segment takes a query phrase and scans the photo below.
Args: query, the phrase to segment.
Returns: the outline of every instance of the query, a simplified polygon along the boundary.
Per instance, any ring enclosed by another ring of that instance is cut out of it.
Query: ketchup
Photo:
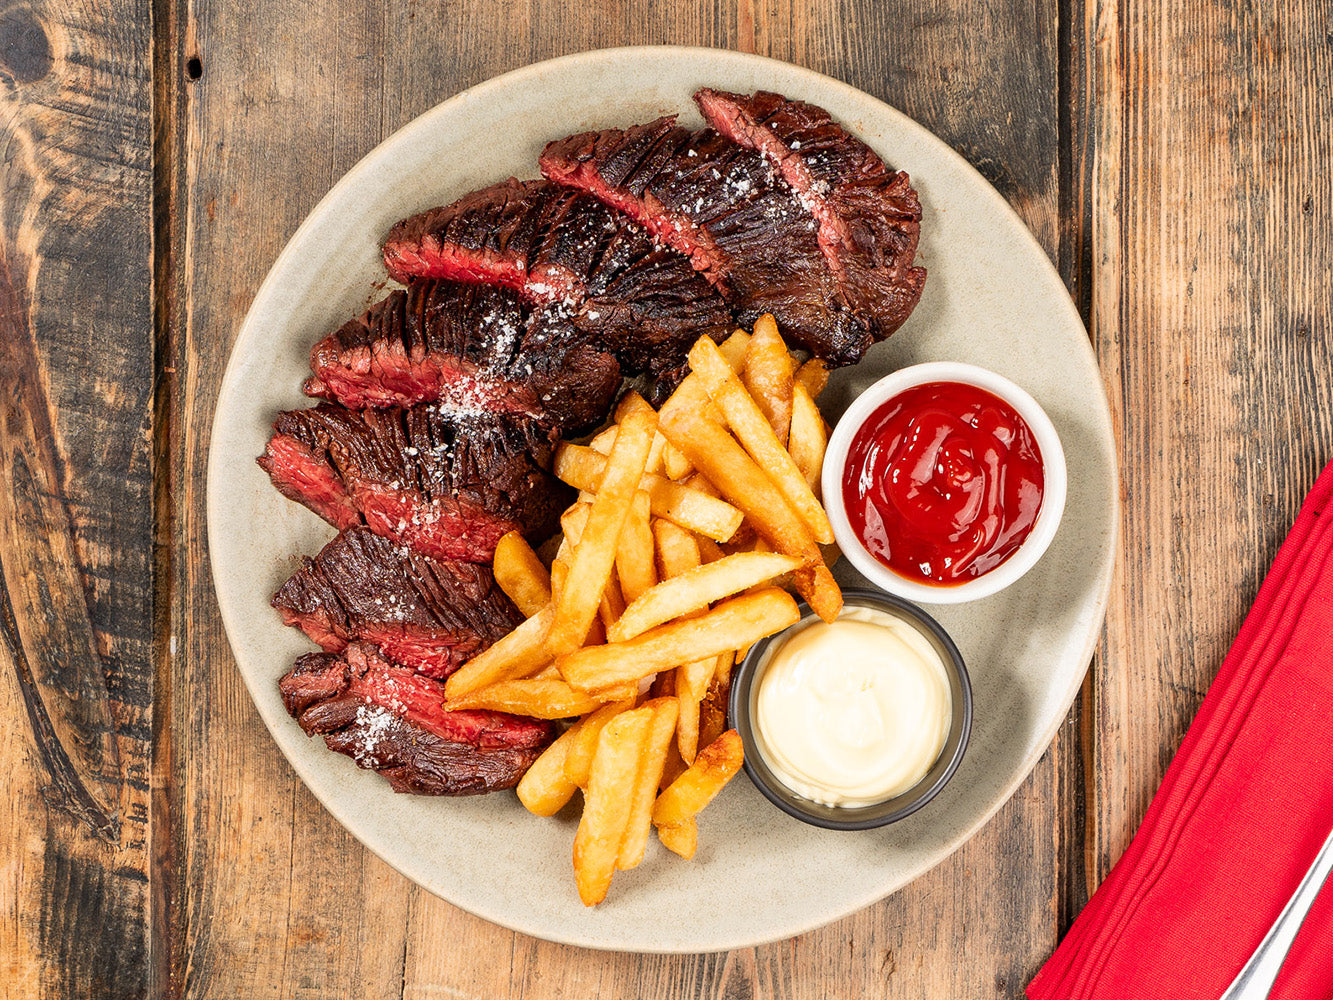
[[[1044,474],[1040,450],[1028,425],[1008,403],[982,388],[954,382],[934,382],[906,389],[875,410],[852,438],[841,486],[849,522],[870,553],[900,575],[930,584],[958,584],[982,575],[1008,560],[1031,531],[1042,505]]]

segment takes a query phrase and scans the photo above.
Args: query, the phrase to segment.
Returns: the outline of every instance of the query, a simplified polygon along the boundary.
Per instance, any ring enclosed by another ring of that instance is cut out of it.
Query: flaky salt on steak
[[[885,339],[902,324],[918,303],[927,273],[913,264],[919,237],[921,206],[906,172],[892,170],[867,145],[834,121],[825,109],[766,91],[745,95],[703,88],[694,97],[706,121],[717,131],[740,145],[765,155],[818,221],[818,242],[852,310],[866,320],[875,339]]]
[[[449,205],[421,213],[397,224],[384,241],[383,256],[390,276],[405,283],[425,277],[507,286],[535,305],[559,303],[569,312],[571,322],[594,342],[615,353],[627,373],[660,372],[676,365],[697,337],[705,334],[721,339],[733,325],[728,305],[707,281],[693,271],[689,259],[671,249],[657,245],[648,231],[587,194],[538,180],[523,182],[512,179],[472,192]]]
[[[405,406],[438,400],[463,411],[520,413],[536,417],[566,430],[587,427],[603,418],[622,382],[621,369],[614,356],[576,329],[558,306],[527,307],[511,289],[446,281],[424,280],[394,292],[317,343],[311,353],[312,376],[303,387],[309,396],[336,401],[350,408]]]
[[[508,633],[524,619],[497,585],[488,567],[472,563],[434,559],[397,545],[359,525],[342,531],[280,588],[271,601],[288,625],[298,627],[327,652],[338,652],[354,641],[376,643],[389,659],[433,677],[443,677]]]
[[[555,432],[530,418],[511,414],[461,414],[439,404],[419,404],[415,407],[357,411],[323,402],[314,408],[279,413],[266,451],[258,460],[281,493],[303,504],[340,529],[363,523],[377,533],[433,558],[489,563],[499,538],[515,529],[537,544],[555,532],[561,511],[574,500],[574,492],[550,474]]]
[[[377,770],[399,792],[442,795],[470,795],[513,787],[554,737],[554,725],[548,722],[490,711],[444,711],[444,685],[389,662],[371,645],[351,644],[341,653],[313,653],[302,656],[278,684],[286,707],[308,735],[322,735],[329,747],[353,758],[360,767]]]

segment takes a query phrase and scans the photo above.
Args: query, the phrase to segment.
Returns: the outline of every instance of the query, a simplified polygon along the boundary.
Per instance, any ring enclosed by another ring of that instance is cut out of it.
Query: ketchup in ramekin
[[[987,390],[968,384],[944,381],[921,384],[902,391],[874,410],[852,438],[842,478],[842,493],[848,521],[871,556],[905,578],[935,585],[961,584],[993,570],[1015,553],[1032,530],[1041,509],[1044,485],[1043,459],[1031,428],[1011,405]]]

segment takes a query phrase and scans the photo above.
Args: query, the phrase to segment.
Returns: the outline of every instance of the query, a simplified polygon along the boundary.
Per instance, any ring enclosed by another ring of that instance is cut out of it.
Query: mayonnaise
[[[923,778],[941,754],[950,726],[952,711],[950,688],[944,663],[933,645],[910,623],[888,612],[869,608],[850,608],[832,625],[815,619],[772,647],[759,667],[759,685],[754,707],[754,724],[761,753],[778,779],[802,797],[829,805],[854,807],[877,803],[906,791]]]

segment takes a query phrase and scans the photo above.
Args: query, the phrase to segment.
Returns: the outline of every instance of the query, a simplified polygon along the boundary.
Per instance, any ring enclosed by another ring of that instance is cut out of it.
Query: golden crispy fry
[[[608,634],[610,628],[623,614],[626,605],[614,567],[602,595],[598,609],[599,618]]]
[[[690,351],[690,359],[694,372],[704,378],[710,395],[725,415],[727,423],[745,448],[803,521],[816,541],[826,543],[834,540],[827,516],[782,441],[774,433],[759,407],[707,337],[701,337]],[[695,462],[696,467],[708,475],[708,469]],[[714,484],[723,489],[715,476],[709,475]],[[791,419],[788,408],[787,423]]]
[[[699,566],[702,560],[699,545],[696,536],[669,521],[655,518],[651,526],[655,541],[659,579],[665,580]]]
[[[587,515],[587,524],[572,553],[567,578],[555,605],[556,613],[547,642],[553,653],[560,654],[578,648],[588,633],[613,567],[618,540],[636,488],[643,474],[656,423],[653,413],[640,411],[629,415],[621,424],[611,453],[606,459],[596,498]]]
[[[497,544],[493,561],[493,571],[497,583],[525,617],[533,616],[550,603],[550,575],[535,552],[519,532],[511,531],[502,537]]]
[[[743,510],[751,523],[777,550],[807,560],[810,564],[794,573],[794,585],[815,611],[826,621],[835,621],[841,610],[841,593],[827,568],[820,559],[819,550],[808,529],[772,483],[723,427],[688,413],[680,413],[663,419],[662,430],[722,492],[727,499]]]
[[[654,824],[660,826],[678,825],[697,815],[741,768],[743,761],[743,749],[739,734],[734,730],[729,730],[700,751],[694,763],[664,791],[659,795],[653,809],[652,818]]]
[[[659,782],[659,790],[663,790],[667,787],[688,768],[688,764],[681,758],[677,744],[673,742],[668,748],[666,764],[661,778]]]
[[[668,667],[716,656],[739,645],[752,643],[798,621],[799,614],[795,601],[785,591],[772,588],[730,599],[696,618],[663,625],[628,641],[581,649],[556,661],[563,676],[573,685],[585,690],[603,689],[634,681]]]
[[[732,537],[742,520],[742,512],[730,504],[655,474],[646,474],[638,484],[638,488],[648,493],[652,513],[718,541],[725,541]],[[565,443],[557,449],[554,471],[558,478],[577,489],[594,491],[603,473],[607,459],[588,448]]]
[[[543,719],[560,719],[577,717],[593,711],[602,705],[604,698],[589,695],[585,690],[576,689],[562,679],[526,679],[501,681],[456,700],[451,699],[446,702],[447,710],[484,709]]]
[[[801,558],[777,553],[738,553],[706,565],[698,565],[679,574],[674,574],[636,599],[607,631],[609,641],[622,642],[665,622],[702,611],[715,602],[793,571],[803,565]]]
[[[748,347],[742,377],[744,385],[769,423],[779,444],[786,446],[792,410],[792,389],[794,378],[794,364],[771,316],[765,314],[755,323],[753,336]]]
[[[531,812],[540,816],[549,816],[559,811],[570,799],[578,786],[567,777],[564,764],[569,750],[577,734],[577,723],[553,742],[529,768],[517,785],[516,792],[523,805]]]
[[[696,820],[692,817],[683,823],[676,825],[656,827],[659,839],[663,846],[687,860],[691,859],[696,852],[697,844],[698,829]]]
[[[625,870],[635,867],[642,861],[648,837],[652,809],[677,721],[677,703],[675,698],[659,698],[645,703],[642,707],[653,709],[653,718],[641,752],[628,821],[616,863],[617,868]]]
[[[812,398],[804,386],[798,383],[793,390],[793,404],[788,449],[793,461],[813,493],[817,496],[820,488],[819,484],[827,441],[824,422],[820,413]]]
[[[796,372],[794,379],[795,383],[804,387],[811,399],[816,399],[823,393],[828,381],[828,368],[820,359],[811,359],[803,364]]]
[[[625,603],[631,603],[658,582],[654,560],[654,544],[650,524],[650,499],[646,492],[639,490],[635,494],[630,511],[620,536],[616,557],[616,570]]]
[[[686,763],[693,763],[697,752],[700,730],[700,705],[707,693],[716,663],[715,657],[684,665],[677,669],[676,696],[679,706],[679,718],[677,724],[677,743],[680,756]]]
[[[719,737],[727,729],[727,698],[730,688],[720,685],[715,678],[709,687],[708,694],[699,706],[699,720],[698,745],[707,746]]]
[[[609,455],[617,435],[617,427],[613,425],[604,429],[589,440],[587,447],[603,455]]]
[[[618,423],[631,412],[642,411],[655,412],[639,393],[631,390],[622,398],[615,411],[614,420]],[[661,474],[664,470],[663,454],[666,446],[665,438],[659,433],[654,436],[645,470],[651,473]]]
[[[554,617],[554,610],[548,605],[488,648],[464,664],[445,681],[445,697],[451,703],[501,681],[527,677],[551,662],[552,658],[546,649],[546,637]]]
[[[684,455],[667,442],[663,453],[663,471],[667,478],[676,481],[680,481],[690,474],[692,466]]]
[[[619,714],[601,732],[586,793],[583,814],[574,840],[573,860],[579,895],[584,905],[595,905],[604,899],[612,878],[629,818],[641,752],[653,720],[653,709],[636,709]]]
[[[734,651],[727,651],[719,655],[714,670],[714,680],[725,688],[729,687],[730,677],[735,664],[741,659]],[[725,711],[725,699],[723,705]]]
[[[719,419],[702,381],[692,374],[686,376],[661,408],[662,413],[672,409],[683,409],[695,412],[702,411],[712,419]],[[739,373],[743,368],[751,336],[743,330],[737,330],[717,348],[733,371]]]
[[[608,703],[586,716],[572,728],[576,731],[563,763],[565,776],[578,787],[587,788],[593,760],[602,730],[614,717],[633,707],[633,698]]]

